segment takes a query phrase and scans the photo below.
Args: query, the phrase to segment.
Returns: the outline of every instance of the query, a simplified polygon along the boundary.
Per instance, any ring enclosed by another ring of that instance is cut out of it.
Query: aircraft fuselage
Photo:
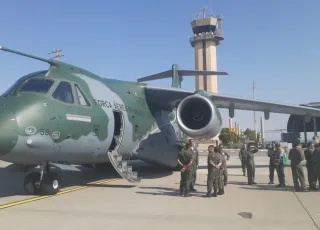
[[[45,161],[58,162],[65,162],[71,164],[90,164],[108,162],[107,152],[114,150],[123,155],[131,155],[147,162],[175,168],[178,153],[177,142],[181,136],[180,131],[175,121],[175,115],[149,104],[146,100],[142,83],[129,82],[100,78],[85,71],[73,70],[66,75],[52,68],[48,72],[44,71],[31,74],[22,78],[0,98],[0,121],[2,125],[2,134],[0,134],[0,159],[6,161],[19,164],[28,164],[37,165]]]

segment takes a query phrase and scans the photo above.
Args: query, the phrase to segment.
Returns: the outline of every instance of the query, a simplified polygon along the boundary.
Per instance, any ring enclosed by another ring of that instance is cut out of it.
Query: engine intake
[[[214,137],[220,132],[222,123],[221,114],[212,101],[205,97],[197,94],[186,97],[186,98],[181,101],[177,109],[177,121],[180,128],[183,132],[189,136],[193,137],[204,138],[209,139]]]

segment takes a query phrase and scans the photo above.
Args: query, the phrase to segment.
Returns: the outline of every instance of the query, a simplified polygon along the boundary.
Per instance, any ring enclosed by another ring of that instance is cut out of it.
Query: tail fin
[[[212,75],[228,75],[228,73],[224,72],[213,71],[197,70],[179,70],[179,69],[178,65],[174,64],[173,66],[172,64],[172,69],[170,70],[155,74],[137,79],[138,82],[141,82],[155,80],[170,78],[172,78],[172,87],[177,88],[181,88],[181,83],[183,80],[183,76],[190,76],[205,75],[203,76]]]

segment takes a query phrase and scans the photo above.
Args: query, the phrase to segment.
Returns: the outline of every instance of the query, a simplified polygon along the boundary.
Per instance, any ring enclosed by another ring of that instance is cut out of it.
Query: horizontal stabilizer
[[[176,70],[178,74],[180,77],[185,76],[190,76],[207,75],[228,75],[228,73],[224,72],[213,71],[195,70]],[[146,81],[157,80],[161,79],[172,78],[173,77],[173,73],[172,69],[167,71],[155,74],[137,79],[138,82],[142,82]]]
[[[182,76],[190,76],[207,75],[228,75],[228,73],[226,72],[213,71],[197,70],[178,70],[179,75]]]

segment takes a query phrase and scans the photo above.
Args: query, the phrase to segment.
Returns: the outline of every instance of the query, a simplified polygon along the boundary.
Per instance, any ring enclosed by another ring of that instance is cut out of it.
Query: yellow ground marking
[[[116,178],[112,179],[102,180],[100,181],[88,183],[88,185],[80,186],[74,187],[76,188],[67,189],[63,191],[61,191],[54,195],[49,195],[36,197],[22,200],[5,204],[1,205],[0,206],[0,210],[3,209],[19,205],[36,201],[48,198],[53,197],[67,193],[73,192],[76,191],[90,187],[90,185],[107,184],[120,179],[121,178]]]

